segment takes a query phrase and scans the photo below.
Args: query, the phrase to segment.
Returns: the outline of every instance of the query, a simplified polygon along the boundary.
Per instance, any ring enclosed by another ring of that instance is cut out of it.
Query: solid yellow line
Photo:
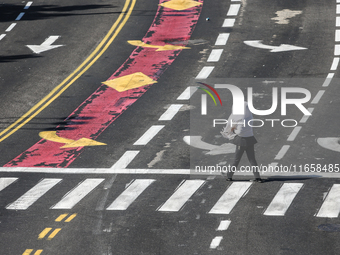
[[[39,234],[38,239],[38,240],[42,239],[49,233],[52,228],[46,228]]]
[[[61,229],[62,228],[58,228],[54,230],[49,236],[47,240],[52,240],[58,233]]]
[[[69,213],[65,214],[61,214],[57,219],[54,220],[57,222],[59,222],[63,220],[68,214]]]
[[[38,250],[33,254],[35,255],[39,255],[44,251],[42,250]]]
[[[73,220],[77,215],[77,213],[75,213],[73,214],[65,220],[65,222],[69,222]]]
[[[30,253],[34,250],[32,249],[26,249],[24,253],[21,255],[27,255],[32,254]]]
[[[114,31],[123,17],[130,3],[130,0],[126,0],[125,4],[122,11],[117,20],[113,25],[106,36],[86,60],[71,74],[60,84],[56,87],[46,96],[26,113],[10,126],[0,133],[0,137],[8,132],[9,133],[0,139],[0,143],[1,142],[17,131],[31,120],[43,110],[50,104],[58,97],[70,86],[85,72],[91,67],[94,63],[106,50],[115,38],[127,21],[130,16],[135,4],[136,0],[132,0],[132,4],[125,18],[116,31],[112,37],[107,43],[102,51],[73,79],[64,87],[62,86],[66,83],[78,72],[95,56]],[[61,89],[52,99],[51,97],[60,89]],[[9,131],[14,127],[15,127],[10,133]],[[49,101],[45,103],[48,99]],[[36,109],[37,111],[33,113]],[[27,119],[24,121],[22,120]]]

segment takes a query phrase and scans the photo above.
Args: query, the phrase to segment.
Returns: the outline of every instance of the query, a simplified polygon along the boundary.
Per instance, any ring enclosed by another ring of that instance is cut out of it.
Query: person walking
[[[244,102],[244,115],[235,115],[231,114],[228,120],[227,126],[222,130],[221,134],[225,137],[231,140],[236,146],[235,154],[234,159],[232,166],[227,173],[227,181],[232,181],[232,177],[239,164],[244,152],[246,152],[249,161],[252,167],[253,172],[256,182],[262,183],[263,181],[260,176],[259,171],[258,165],[255,156],[255,151],[254,146],[257,142],[256,138],[254,137],[252,125],[250,127],[248,122],[252,120],[253,116],[248,107],[248,103]]]

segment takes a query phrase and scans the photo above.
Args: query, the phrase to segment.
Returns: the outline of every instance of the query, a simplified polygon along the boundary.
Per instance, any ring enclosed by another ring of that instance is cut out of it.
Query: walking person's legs
[[[256,160],[255,155],[254,145],[251,145],[247,147],[246,152],[248,159],[252,167],[253,173],[256,181],[261,182],[262,182],[259,172],[259,168]]]
[[[245,150],[245,147],[240,146],[236,146],[235,156],[234,157],[234,161],[232,165],[231,170],[230,168],[227,174],[227,180],[231,181],[233,176],[234,172],[239,164],[240,161]]]

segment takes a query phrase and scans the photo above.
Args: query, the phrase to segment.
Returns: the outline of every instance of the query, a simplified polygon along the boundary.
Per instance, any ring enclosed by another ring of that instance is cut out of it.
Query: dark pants
[[[246,152],[248,159],[251,165],[252,167],[253,165],[253,173],[255,177],[256,178],[260,178],[260,176],[258,170],[258,166],[255,156],[254,144],[246,146],[236,146],[235,156],[234,161],[232,165],[232,170],[236,170],[237,166],[238,166],[244,152]],[[227,178],[232,178],[232,177],[234,173],[233,171],[228,171],[227,176]]]

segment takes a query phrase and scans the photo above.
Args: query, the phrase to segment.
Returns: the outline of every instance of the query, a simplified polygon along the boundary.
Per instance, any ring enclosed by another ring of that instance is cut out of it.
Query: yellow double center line
[[[116,37],[123,27],[127,21],[131,14],[137,0],[126,0],[125,4],[121,13],[118,18],[102,41],[83,63],[74,71],[61,83],[56,87],[38,103],[16,121],[0,133],[0,142],[1,142],[17,131],[31,120],[49,105],[65,91],[69,87],[83,74],[90,68],[107,49]]]

